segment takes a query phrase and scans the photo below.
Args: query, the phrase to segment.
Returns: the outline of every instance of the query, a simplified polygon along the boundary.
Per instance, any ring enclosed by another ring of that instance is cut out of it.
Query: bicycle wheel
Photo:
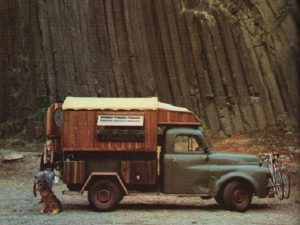
[[[289,198],[290,194],[290,177],[287,169],[285,167],[281,172],[283,182],[284,196],[286,199]]]
[[[280,200],[282,200],[284,197],[284,186],[282,176],[279,170],[275,170],[274,177],[275,179],[274,180],[276,192],[275,192]]]

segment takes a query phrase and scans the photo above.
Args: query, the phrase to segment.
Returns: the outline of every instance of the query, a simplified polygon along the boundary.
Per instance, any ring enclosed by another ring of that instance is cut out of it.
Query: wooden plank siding
[[[180,126],[184,125],[188,126],[190,125],[195,126],[200,125],[200,119],[191,112],[178,112],[158,109],[160,110],[147,110],[143,111],[133,110],[128,111],[124,110],[115,111],[109,110],[64,110],[63,113],[62,136],[62,150],[67,151],[110,151],[147,152],[156,152],[157,140],[157,127],[160,125],[167,125]],[[144,117],[145,140],[143,141],[105,141],[97,139],[97,119],[98,115],[143,115]]]
[[[158,112],[158,125],[187,125],[185,126],[192,125],[201,125],[200,120],[194,113],[190,112],[181,112],[171,111],[159,109]]]
[[[63,135],[62,136],[62,149],[66,151],[136,151],[147,152],[156,151],[157,135],[157,111],[152,110],[144,111],[112,111],[106,110],[102,111],[98,110],[64,110],[63,114],[64,120],[62,126]],[[101,114],[120,115],[144,115],[145,142],[129,141],[102,141],[97,138],[97,116]]]

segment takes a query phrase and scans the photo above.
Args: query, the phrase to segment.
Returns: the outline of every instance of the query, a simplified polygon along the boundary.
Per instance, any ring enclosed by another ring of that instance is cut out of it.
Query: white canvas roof
[[[159,102],[158,103],[158,108],[161,109],[173,111],[186,112],[191,112],[186,108],[182,107],[178,107],[170,104]]]
[[[173,111],[188,112],[190,111],[186,108],[174,106],[169,104],[159,102],[157,97],[132,98],[117,98],[95,97],[67,97],[62,105],[62,109],[65,110],[71,109],[72,110],[92,110],[96,109],[103,110],[135,110],[133,109],[140,110],[154,110],[161,109]]]

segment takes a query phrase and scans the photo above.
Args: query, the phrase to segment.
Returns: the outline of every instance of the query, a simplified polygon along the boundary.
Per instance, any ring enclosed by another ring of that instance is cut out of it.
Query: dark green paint
[[[260,197],[265,197],[267,192],[268,178],[270,174],[269,169],[260,165],[258,157],[250,154],[238,154],[217,152],[213,150],[207,145],[205,140],[201,131],[197,129],[187,128],[174,128],[167,131],[165,135],[165,143],[162,149],[162,154],[164,166],[164,181],[163,192],[171,194],[206,194],[214,197],[217,193],[223,184],[231,179],[238,178],[246,180],[254,187],[256,194]],[[206,151],[194,152],[174,152],[174,143],[177,135],[184,135],[196,137],[200,142],[204,142],[206,145]]]

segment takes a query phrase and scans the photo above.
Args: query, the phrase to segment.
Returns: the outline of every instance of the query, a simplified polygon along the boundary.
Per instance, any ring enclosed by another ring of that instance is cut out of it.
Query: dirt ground
[[[299,224],[299,204],[300,200],[299,189],[299,147],[297,137],[293,135],[277,133],[271,130],[270,131],[257,133],[236,135],[229,138],[221,138],[217,136],[210,135],[214,147],[223,151],[244,152],[257,154],[261,152],[272,151],[280,152],[290,156],[287,161],[287,165],[291,173],[292,183],[292,188],[291,197],[282,201],[275,198],[267,199],[259,199],[254,197],[251,209],[244,213],[231,212],[223,209],[213,200],[202,200],[196,197],[150,196],[125,197],[119,206],[116,211],[104,213],[94,212],[90,207],[88,203],[86,194],[73,196],[62,195],[62,191],[66,189],[65,185],[61,182],[55,185],[53,190],[61,201],[63,205],[63,211],[61,214],[54,216],[39,213],[40,204],[38,198],[34,198],[32,193],[33,177],[38,168],[41,146],[40,144],[26,143],[20,146],[16,145],[7,145],[13,141],[0,141],[0,149],[13,149],[21,152],[25,155],[23,160],[9,162],[0,164],[0,225],[21,224],[31,225],[40,224],[72,225],[81,224],[142,224],[146,225],[155,224],[167,225],[172,224],[184,225],[185,224],[254,224]]]

